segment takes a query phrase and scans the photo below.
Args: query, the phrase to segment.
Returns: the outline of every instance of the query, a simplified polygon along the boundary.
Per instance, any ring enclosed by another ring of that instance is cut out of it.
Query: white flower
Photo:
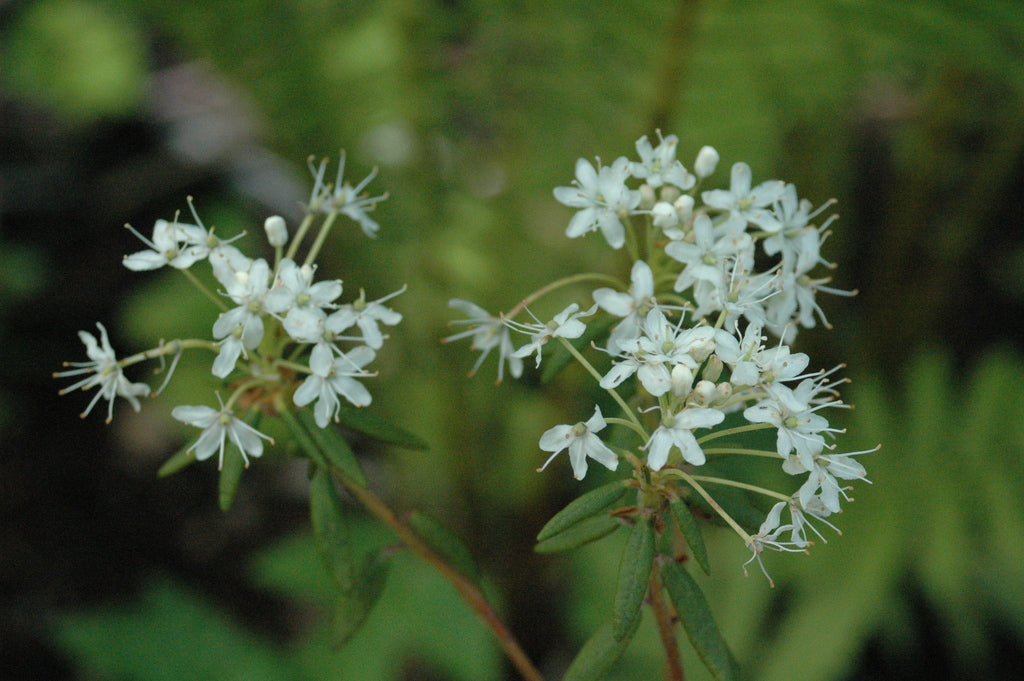
[[[611,315],[623,318],[612,330],[607,345],[608,352],[619,353],[623,342],[637,338],[641,329],[641,320],[655,304],[653,275],[649,265],[644,260],[639,260],[634,263],[631,273],[631,285],[628,292],[621,292],[605,287],[596,289],[593,293],[594,302]]]
[[[338,335],[354,325],[358,327],[362,333],[363,340],[370,348],[377,349],[382,348],[384,336],[379,328],[379,324],[392,326],[398,324],[403,319],[401,314],[381,304],[404,292],[406,288],[404,285],[401,289],[368,304],[365,300],[365,292],[361,290],[359,298],[352,303],[340,306],[338,310],[329,315],[325,322],[326,329]]]
[[[674,289],[680,292],[690,287],[697,281],[709,282],[717,286],[723,285],[725,277],[724,264],[730,257],[745,262],[753,260],[753,241],[747,233],[729,234],[718,236],[711,220],[707,215],[702,213],[694,217],[692,239],[672,241],[665,248],[665,253],[685,266],[678,276]]]
[[[532,334],[530,343],[519,348],[511,356],[521,358],[536,352],[536,363],[539,367],[541,360],[541,348],[549,340],[555,337],[570,339],[578,338],[586,331],[586,325],[578,318],[591,315],[598,309],[596,304],[585,311],[578,311],[579,305],[573,302],[548,323],[524,324],[505,319],[506,325],[519,331]]]
[[[493,348],[499,347],[498,374],[498,382],[502,382],[505,362],[508,362],[510,374],[515,378],[521,377],[523,367],[522,359],[513,355],[513,348],[510,337],[510,331],[499,317],[492,316],[487,311],[471,302],[460,299],[451,299],[448,306],[465,312],[469,319],[451,321],[448,325],[465,324],[471,326],[466,330],[446,337],[441,340],[446,343],[466,337],[472,337],[470,349],[482,352],[469,373],[472,377]]]
[[[742,565],[746,575],[746,566],[756,560],[762,572],[768,580],[770,586],[774,588],[774,583],[764,566],[760,554],[766,549],[784,552],[805,552],[805,546],[791,541],[781,541],[777,538],[784,532],[795,529],[792,524],[780,524],[782,511],[787,505],[787,501],[780,501],[774,505],[759,529],[758,533],[750,537],[746,545],[752,552],[752,557]]]
[[[377,203],[387,199],[387,194],[371,197],[360,194],[378,172],[376,168],[354,188],[343,180],[346,156],[343,150],[340,157],[336,181],[332,187],[323,184],[322,180],[326,162],[325,160],[318,171],[314,171],[315,183],[310,209],[328,213],[337,212],[347,216],[357,222],[368,237],[375,237],[379,228],[378,224],[366,214],[375,208]]]
[[[678,327],[670,323],[660,308],[655,307],[649,311],[642,325],[642,334],[635,339],[621,342],[619,358],[599,383],[602,388],[613,389],[635,373],[646,391],[655,397],[663,395],[671,389],[671,370],[675,365],[684,364],[692,370],[696,370],[701,362],[713,349],[714,328],[707,326],[699,326],[681,332]],[[699,362],[695,355],[701,355]]]
[[[267,311],[276,314],[297,309],[327,308],[342,292],[342,282],[338,280],[328,280],[313,284],[315,268],[309,265],[299,266],[290,258],[285,258],[279,264],[273,287],[266,295],[264,307]]]
[[[572,217],[566,231],[567,237],[574,238],[599,228],[612,248],[619,249],[625,244],[625,230],[622,219],[630,215],[641,202],[641,192],[629,189],[625,184],[630,175],[630,162],[624,157],[620,157],[609,167],[600,167],[597,171],[587,159],[578,159],[575,170],[576,176],[575,187],[559,187],[554,189],[554,198],[564,205],[581,209]]]
[[[262,316],[264,300],[269,286],[270,274],[269,267],[265,260],[259,259],[251,262],[248,271],[238,271],[226,282],[227,294],[238,306],[220,315],[213,326],[213,337],[221,340],[221,350],[214,363],[212,373],[219,378],[224,378],[231,372],[241,354],[258,346],[263,337],[264,327]]]
[[[833,400],[821,404],[813,395],[828,387],[808,377],[794,389],[776,382],[769,390],[769,397],[748,408],[743,412],[746,419],[752,423],[770,423],[778,429],[777,440],[777,451],[782,458],[787,458],[794,451],[805,470],[811,471],[815,468],[814,459],[825,447],[825,434],[834,433],[837,429],[829,427],[828,420],[814,412],[828,406],[836,406],[840,402]]]
[[[707,206],[729,213],[731,218],[737,225],[737,231],[742,230],[747,223],[751,223],[768,232],[778,232],[783,226],[769,208],[782,196],[785,184],[781,181],[766,181],[751,189],[752,177],[750,166],[741,162],[733,165],[732,169],[730,190],[717,189],[703,192],[702,199]]]
[[[314,411],[316,423],[322,428],[327,427],[330,419],[336,417],[340,406],[339,395],[344,397],[356,407],[368,406],[372,400],[370,392],[354,378],[373,376],[362,368],[375,358],[374,350],[366,346],[357,347],[334,358],[332,347],[324,343],[314,346],[310,358],[311,375],[307,377],[294,393],[293,400],[297,406],[302,407],[316,400]]]
[[[263,445],[261,438],[273,443],[273,439],[261,433],[251,426],[234,416],[233,410],[222,407],[219,411],[207,406],[178,406],[172,412],[172,417],[183,422],[204,429],[199,439],[188,449],[194,451],[198,460],[205,460],[218,450],[218,469],[223,466],[225,442],[229,438],[242,454],[246,466],[248,466],[248,457],[259,458],[263,452]]]
[[[644,181],[651,187],[655,189],[665,184],[673,185],[681,190],[688,190],[694,186],[696,178],[685,169],[681,162],[676,159],[676,149],[679,139],[674,135],[662,138],[659,130],[659,145],[653,149],[646,135],[641,137],[636,143],[636,148],[642,162],[630,164],[631,173],[636,178]]]
[[[685,461],[693,465],[704,465],[706,458],[691,430],[698,428],[709,428],[724,421],[725,414],[717,409],[699,408],[688,408],[678,413],[664,412],[661,425],[657,428],[646,445],[648,452],[647,464],[651,470],[658,471],[667,463],[671,449],[675,447],[679,449]]]
[[[123,264],[129,269],[135,271],[155,270],[167,265],[180,269],[186,269],[199,260],[207,256],[209,251],[206,245],[207,231],[196,225],[168,221],[160,219],[155,222],[152,240],[147,239],[129,225],[126,227],[151,248],[124,257]]]
[[[574,476],[578,480],[584,477],[588,469],[587,458],[591,458],[614,471],[618,464],[618,456],[602,442],[596,434],[605,427],[606,423],[601,414],[599,407],[595,407],[594,415],[586,422],[581,422],[574,425],[559,425],[548,430],[540,437],[539,446],[543,451],[554,452],[537,472],[542,471],[561,451],[567,448]]]
[[[111,422],[114,399],[119,396],[125,398],[137,413],[140,409],[138,398],[148,395],[152,390],[146,383],[132,383],[127,380],[111,346],[104,326],[97,322],[100,333],[99,343],[91,333],[84,331],[79,331],[79,337],[85,345],[87,354],[91,361],[85,362],[66,362],[64,366],[72,366],[77,368],[55,373],[53,377],[64,377],[88,374],[87,377],[60,391],[61,396],[77,389],[87,390],[96,387],[100,388],[81,415],[82,418],[86,417],[101,398],[108,400],[108,414],[105,422]]]

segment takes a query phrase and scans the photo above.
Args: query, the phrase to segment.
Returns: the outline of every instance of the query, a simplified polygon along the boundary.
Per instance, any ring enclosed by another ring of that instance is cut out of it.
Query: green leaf
[[[397,426],[392,425],[377,415],[364,409],[355,408],[345,404],[340,404],[337,411],[338,420],[341,424],[351,429],[362,433],[380,441],[410,449],[419,450],[426,450],[430,447],[423,439]]]
[[[631,531],[620,561],[612,622],[615,640],[621,640],[636,628],[650,579],[655,550],[655,533],[653,524],[650,518],[638,518]]]
[[[241,452],[234,447],[227,447],[225,451],[220,472],[218,489],[219,493],[219,503],[221,510],[226,512],[230,509],[240,481],[245,465],[245,460]]]
[[[691,510],[685,500],[677,499],[670,504],[672,514],[688,544],[691,554],[697,562],[706,575],[710,573],[710,567],[707,551],[700,528]]]
[[[672,562],[661,566],[662,580],[689,639],[692,645],[714,678],[720,681],[729,681],[742,678],[739,668],[732,655],[714,620],[710,609],[702,592],[687,570],[677,563]]]
[[[548,521],[540,531],[537,537],[537,541],[543,541],[564,531],[585,519],[595,515],[609,508],[625,495],[627,489],[620,481],[616,481],[587,492],[571,502]]]
[[[308,410],[299,410],[298,419],[305,428],[316,448],[326,462],[346,477],[361,486],[366,488],[366,480],[357,458],[345,438],[329,423],[326,428],[320,428],[316,423],[314,415]]]
[[[546,383],[555,377],[569,362],[573,357],[561,342],[552,344],[553,348],[548,357],[544,357],[544,366],[541,376],[541,382]],[[582,351],[594,340],[603,336],[618,319],[610,316],[602,316],[601,318],[587,323],[585,332],[578,338],[567,341],[577,350]]]
[[[449,564],[464,576],[474,581],[479,581],[480,573],[471,553],[462,540],[453,532],[434,518],[419,511],[413,511],[408,519],[409,524],[416,533],[422,539]]]
[[[330,467],[319,446],[310,433],[295,416],[292,412],[284,410],[280,412],[279,416],[287,425],[294,436],[299,448],[303,451],[313,464],[319,468],[326,469]]]
[[[624,636],[618,638],[613,635],[613,625],[609,622],[601,626],[582,648],[573,661],[563,677],[563,681],[596,681],[605,677],[627,648],[636,632],[641,618],[637,618],[632,629],[627,631]]]
[[[608,514],[589,518],[574,525],[567,530],[538,543],[534,549],[537,553],[554,553],[577,548],[581,546],[606,536],[623,525],[616,519]]]
[[[380,550],[369,552],[363,559],[351,589],[342,592],[339,596],[334,609],[330,633],[331,646],[339,647],[346,643],[364,622],[382,595],[390,568],[389,555]]]
[[[183,470],[192,464],[197,460],[194,451],[188,447],[185,447],[168,459],[160,468],[157,473],[158,477],[167,477]]]
[[[320,554],[333,580],[344,593],[352,588],[354,567],[348,533],[340,501],[330,472],[321,466],[314,466],[310,484],[310,506],[311,522]]]

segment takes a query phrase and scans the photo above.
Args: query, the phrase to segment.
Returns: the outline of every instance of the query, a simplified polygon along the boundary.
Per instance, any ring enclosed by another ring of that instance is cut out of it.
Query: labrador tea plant
[[[753,562],[774,587],[763,559],[765,552],[805,552],[828,531],[840,532],[831,519],[849,499],[847,480],[866,480],[865,468],[853,457],[866,452],[838,452],[827,412],[841,407],[835,368],[809,371],[810,357],[790,349],[799,329],[828,323],[816,297],[820,293],[853,295],[829,286],[831,264],[820,255],[834,216],[817,225],[812,223],[832,202],[815,209],[791,184],[773,180],[754,185],[749,165],[733,164],[729,189],[704,189],[703,184],[714,172],[720,157],[712,147],[701,148],[690,172],[677,158],[677,137],[659,135],[656,146],[645,136],[637,141],[638,162],[621,157],[608,166],[577,160],[573,185],[555,188],[554,199],[576,211],[565,230],[570,239],[599,231],[609,246],[629,258],[628,282],[598,273],[571,274],[534,291],[508,312],[495,315],[463,299],[449,303],[468,317],[454,322],[468,328],[445,339],[471,338],[472,348],[481,352],[473,371],[497,348],[499,382],[507,371],[518,379],[530,357],[549,379],[570,361],[577,361],[594,382],[577,392],[605,396],[578,423],[552,426],[539,437],[539,448],[550,454],[541,471],[564,450],[575,478],[583,479],[592,460],[622,477],[578,497],[540,529],[537,551],[552,552],[579,547],[625,527],[627,532],[609,623],[592,637],[570,667],[566,679],[600,678],[615,662],[637,630],[644,604],[650,604],[665,649],[668,679],[683,679],[674,626],[679,623],[715,678],[734,678],[739,673],[699,588],[684,566],[694,563],[708,573],[709,560],[700,528],[706,520],[728,525],[751,552],[744,570]],[[605,284],[572,301],[549,321],[541,321],[530,309],[542,299],[589,284]],[[764,462],[772,462],[798,481],[780,491],[761,483]]]
[[[827,410],[842,407],[836,369],[812,371],[808,356],[789,349],[799,329],[827,323],[817,293],[850,294],[829,286],[831,265],[819,253],[833,218],[811,224],[830,204],[815,209],[790,185],[772,180],[753,186],[749,166],[734,164],[729,189],[703,189],[719,160],[714,148],[703,147],[689,172],[676,157],[677,138],[659,136],[656,147],[645,136],[636,143],[639,161],[620,158],[608,167],[578,159],[574,185],[555,188],[555,199],[576,210],[565,233],[572,239],[599,230],[610,247],[628,257],[629,281],[598,273],[570,274],[528,295],[508,312],[495,315],[463,299],[449,303],[468,317],[451,323],[466,326],[443,341],[468,338],[479,355],[471,373],[497,348],[499,382],[507,371],[517,379],[531,357],[548,379],[573,360],[593,379],[585,394],[603,395],[584,421],[550,427],[538,441],[548,455],[541,471],[565,450],[575,479],[584,479],[591,459],[622,477],[579,496],[540,529],[537,551],[556,552],[581,546],[622,529],[627,534],[609,620],[584,646],[564,676],[571,680],[602,678],[629,645],[648,603],[665,649],[667,679],[683,679],[675,627],[679,623],[715,678],[738,678],[739,671],[688,568],[710,569],[700,525],[714,521],[732,528],[750,553],[771,586],[764,551],[804,552],[836,528],[831,519],[849,499],[847,481],[867,478],[856,452],[837,452]],[[386,305],[405,288],[368,302],[365,292],[345,303],[337,303],[345,288],[339,279],[316,280],[318,256],[339,216],[354,222],[370,238],[380,229],[368,213],[387,196],[363,193],[375,172],[354,187],[344,181],[344,153],[334,183],[325,180],[327,161],[310,165],[314,185],[302,221],[292,237],[283,218],[272,216],[263,227],[273,258],[251,257],[204,226],[189,198],[194,223],[158,220],[149,239],[130,228],[148,247],[122,261],[131,271],[177,268],[212,303],[211,338],[176,338],[118,359],[103,325],[79,333],[89,361],[69,362],[54,377],[78,379],[60,393],[96,389],[82,416],[106,399],[108,423],[119,396],[138,412],[142,399],[164,390],[185,350],[210,353],[210,371],[223,385],[206,404],[176,406],[171,417],[201,430],[197,439],[169,459],[159,471],[164,476],[217,455],[220,506],[228,510],[245,469],[271,445],[309,462],[311,522],[321,557],[337,589],[331,637],[340,645],[361,626],[385,586],[390,547],[355,556],[348,540],[339,486],[396,534],[405,546],[441,573],[494,634],[510,662],[525,680],[544,678],[484,597],[470,553],[446,527],[420,512],[398,514],[369,489],[357,459],[336,424],[402,447],[424,448],[420,438],[369,413],[371,364],[403,316]],[[547,297],[590,284],[601,284],[545,322],[530,309]],[[772,462],[799,481],[780,491],[760,483],[758,463]],[[158,388],[128,379],[124,369],[152,360],[165,375]],[[206,260],[217,286],[214,291],[190,268]],[[774,447],[758,443],[767,432]]]

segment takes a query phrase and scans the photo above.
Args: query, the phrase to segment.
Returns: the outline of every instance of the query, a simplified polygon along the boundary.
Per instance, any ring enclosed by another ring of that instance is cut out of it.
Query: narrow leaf
[[[571,502],[548,521],[537,536],[538,541],[543,541],[566,530],[581,521],[597,514],[609,508],[625,495],[627,488],[623,486],[621,482],[616,481],[587,492]]]
[[[627,648],[636,632],[639,621],[638,617],[632,630],[627,631],[625,636],[617,639],[612,633],[613,625],[609,622],[601,626],[582,648],[573,661],[563,677],[563,681],[596,681],[604,678]]]
[[[357,458],[346,440],[330,422],[326,428],[321,428],[316,424],[314,415],[308,410],[299,410],[298,419],[305,428],[316,447],[330,465],[343,475],[361,486],[366,488],[366,480]]]
[[[329,470],[314,465],[310,485],[310,508],[311,522],[319,551],[331,577],[342,591],[348,591],[352,588],[354,567],[347,529],[340,501]]]
[[[242,453],[233,447],[229,447],[225,449],[222,466],[220,470],[218,490],[219,503],[221,510],[226,512],[230,509],[240,481],[245,465]]]
[[[702,592],[687,570],[677,563],[673,562],[661,566],[662,580],[689,639],[694,648],[707,668],[718,681],[734,681],[742,678],[740,670],[714,620],[710,609]]]
[[[157,473],[158,477],[167,477],[184,469],[196,461],[195,452],[187,446],[169,458],[160,468]]]
[[[670,506],[674,518],[687,542],[691,553],[705,574],[709,574],[710,568],[707,550],[697,521],[687,503],[682,499],[675,499]]]
[[[295,416],[292,412],[285,410],[279,414],[282,419],[288,426],[295,438],[296,442],[300,448],[317,468],[329,469],[328,463],[316,442],[313,439],[310,433]]]
[[[630,631],[634,630],[640,618],[642,606],[647,590],[653,564],[655,543],[655,532],[651,518],[638,518],[632,529],[621,558],[612,620],[614,640],[622,640]]]
[[[380,441],[410,449],[419,450],[426,450],[430,447],[426,442],[416,435],[399,427],[390,424],[380,417],[367,410],[353,407],[342,403],[338,408],[338,421],[343,425],[351,429],[362,433]]]
[[[589,518],[574,525],[567,530],[538,543],[534,549],[537,553],[554,553],[576,548],[606,536],[623,525],[616,518],[609,515],[602,515]]]
[[[474,581],[479,581],[480,573],[470,551],[458,536],[448,528],[432,517],[418,511],[413,511],[408,518],[409,524],[422,539],[449,564],[464,576]]]
[[[334,609],[330,632],[330,644],[337,648],[346,643],[365,621],[382,594],[390,568],[390,562],[386,554],[381,551],[373,551],[365,556],[356,575],[353,588],[340,594]]]

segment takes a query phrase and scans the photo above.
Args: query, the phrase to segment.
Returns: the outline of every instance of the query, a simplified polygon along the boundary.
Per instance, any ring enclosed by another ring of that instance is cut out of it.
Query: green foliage
[[[669,562],[660,567],[662,579],[685,631],[691,643],[707,669],[717,681],[728,681],[740,678],[740,671],[723,637],[719,631],[713,615],[701,590],[685,568],[674,562]]]
[[[612,622],[612,632],[615,640],[620,641],[632,635],[636,628],[647,592],[655,554],[655,532],[652,518],[641,517],[636,519],[620,558],[619,572],[615,594]]]
[[[584,645],[564,675],[563,681],[597,681],[604,678],[623,654],[636,633],[641,618],[637,617],[631,621],[631,627],[623,631],[621,637],[614,634],[614,625],[610,622],[600,627]]]
[[[389,585],[359,631],[339,651],[331,647],[339,632],[322,619],[299,639],[283,647],[257,635],[206,598],[165,577],[153,580],[132,604],[92,609],[63,617],[53,626],[57,642],[86,669],[90,678],[107,679],[131,678],[140,681],[251,679],[310,681],[335,678],[356,681],[399,681],[410,665],[435,670],[444,678],[467,681],[498,678],[500,662],[489,632],[480,624],[447,583],[412,555],[400,554],[387,559],[392,568]],[[254,561],[253,576],[257,584],[305,607],[320,607],[335,593],[332,581],[319,561],[309,559],[316,549],[310,535],[296,536],[262,552]],[[356,551],[367,556],[359,575],[381,575],[382,555],[374,546],[391,539],[364,521],[351,522],[352,541]]]
[[[99,3],[76,0],[47,0],[30,4],[5,40],[0,57],[0,69],[4,74],[7,87],[56,110],[75,123],[88,122],[106,116],[125,115],[136,105],[143,92],[145,72],[143,39],[134,25],[118,12],[110,11]]]
[[[577,497],[548,521],[537,535],[538,541],[542,542],[564,532],[582,521],[609,510],[626,495],[627,489],[619,480],[599,487]]]
[[[408,518],[408,523],[418,536],[448,564],[464,576],[475,582],[479,582],[482,577],[470,550],[456,534],[437,520],[426,514],[419,511],[413,511]]]
[[[691,554],[706,575],[710,573],[710,564],[706,547],[700,527],[692,511],[683,499],[678,499],[670,504],[672,515],[686,540]]]

